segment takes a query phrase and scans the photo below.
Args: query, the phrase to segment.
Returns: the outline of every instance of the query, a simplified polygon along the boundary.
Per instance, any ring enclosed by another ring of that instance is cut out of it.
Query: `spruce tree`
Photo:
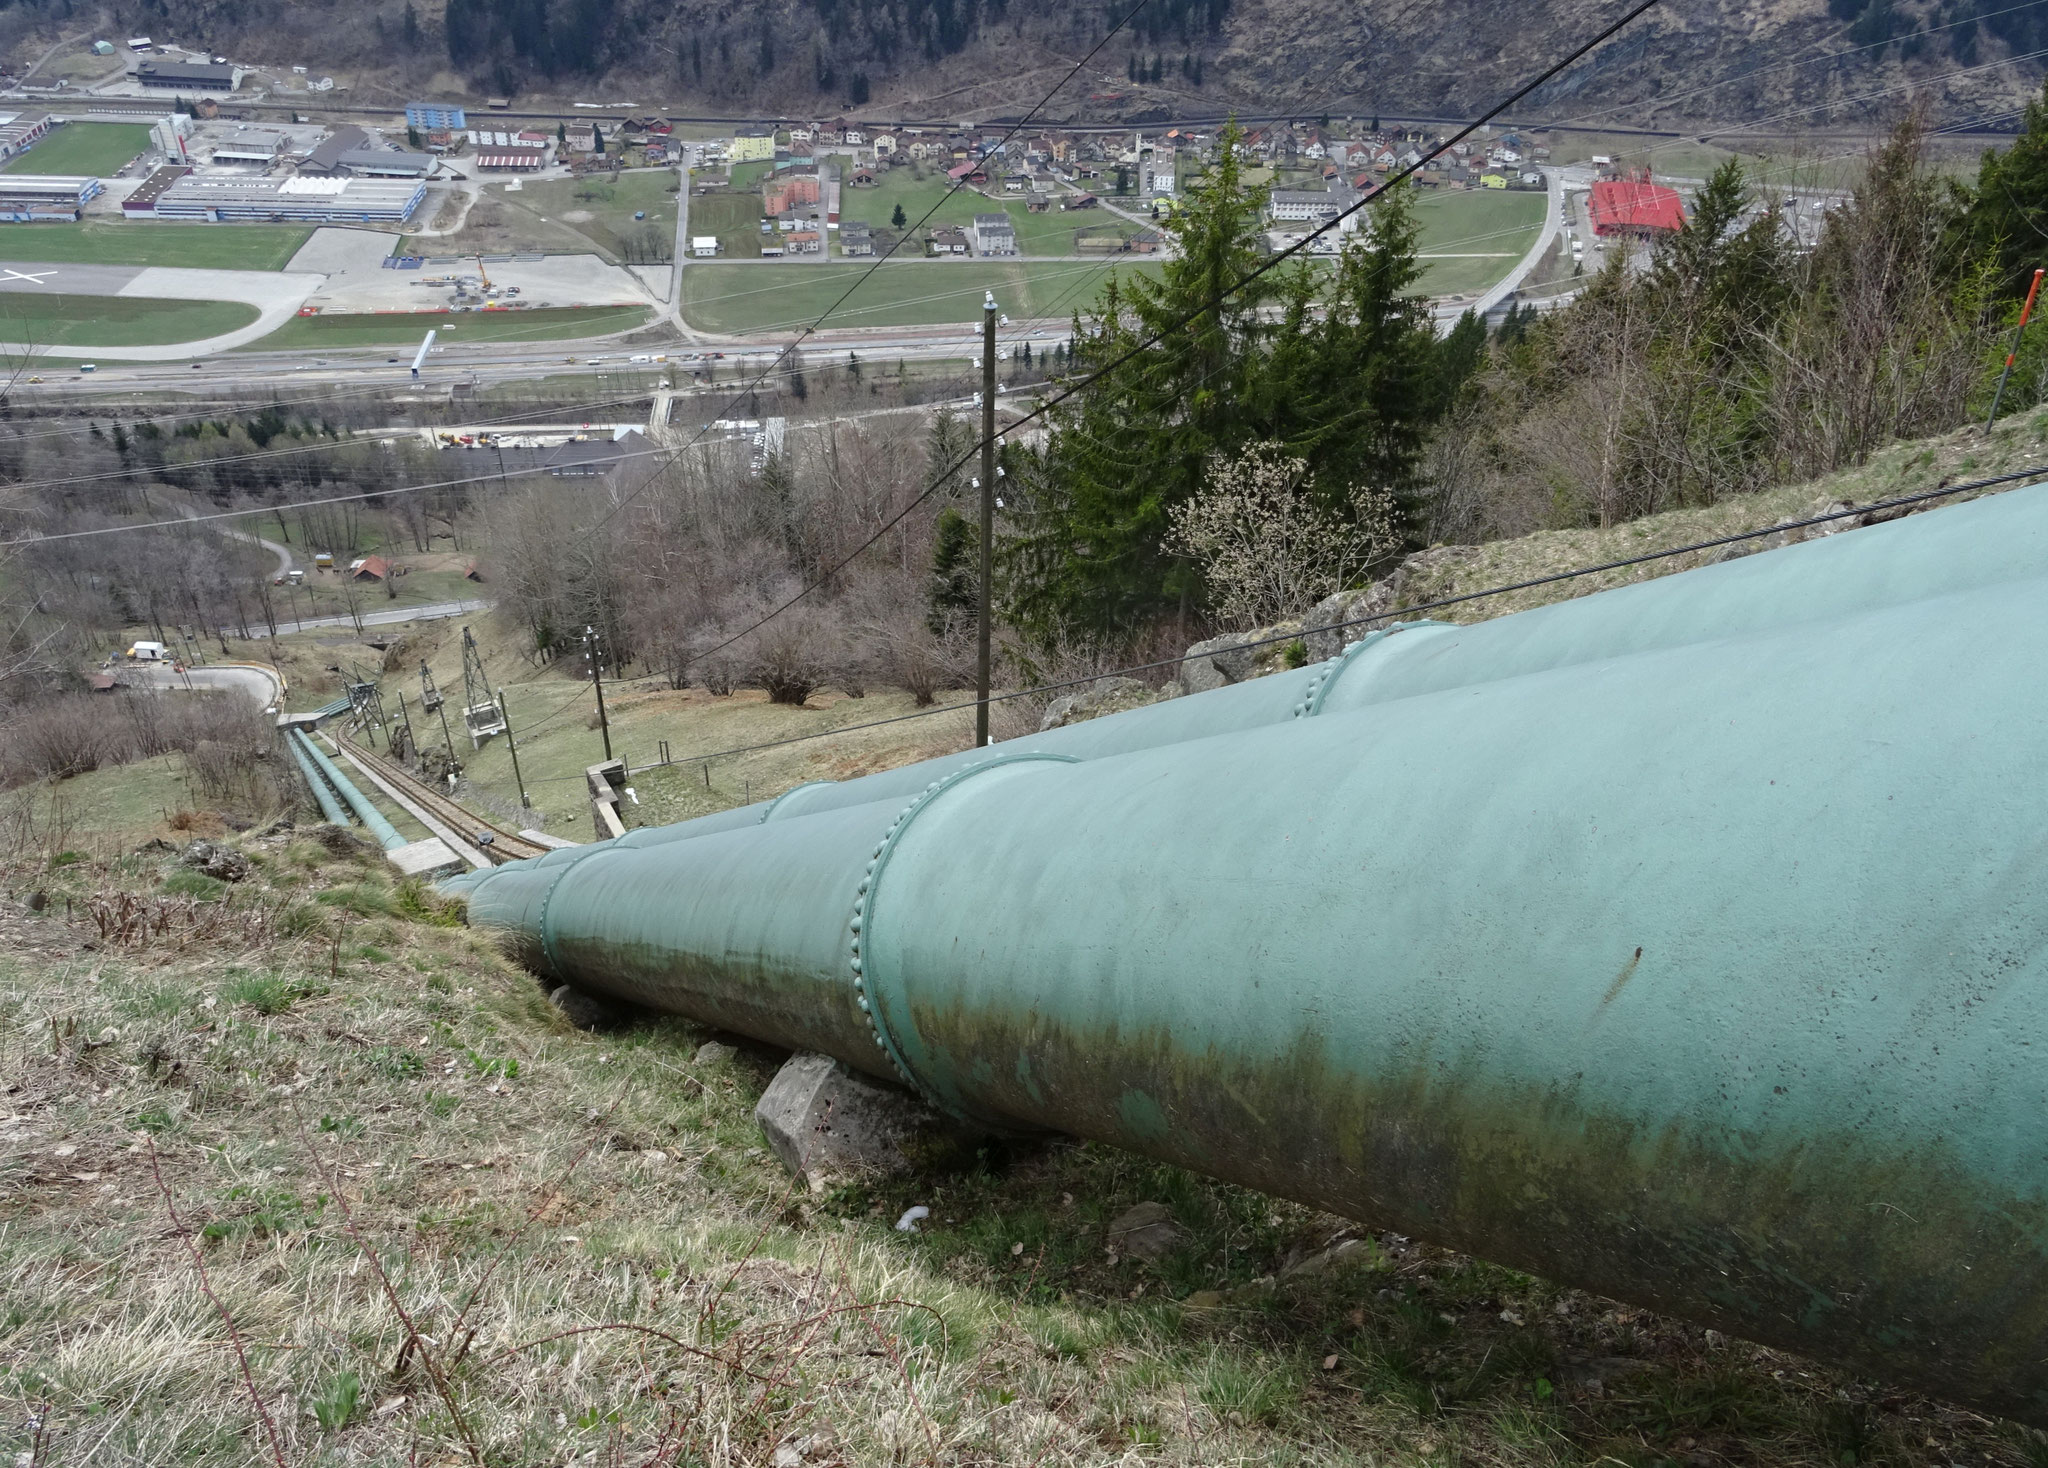
[[[1192,606],[1200,591],[1188,566],[1165,551],[1167,512],[1198,488],[1211,453],[1238,447],[1246,437],[1245,403],[1260,346],[1269,333],[1262,311],[1277,298],[1278,284],[1270,274],[1237,289],[1261,260],[1264,190],[1244,184],[1237,148],[1243,131],[1232,121],[1219,136],[1217,163],[1189,187],[1185,205],[1164,225],[1178,247],[1157,279],[1111,280],[1093,317],[1073,322],[1073,362],[1084,373],[1097,371],[1136,347],[1136,357],[1054,409],[1052,430],[1008,554],[1011,618],[1042,641],[1073,633],[1114,639],[1155,618]]]
[[[2035,267],[2048,262],[2048,82],[2044,82],[2042,96],[2026,105],[2022,129],[2005,152],[1988,151],[1983,155],[1976,185],[1967,195],[1968,206],[1963,223],[1963,243],[1974,251],[1996,254],[2001,293],[2014,296],[2024,295]]]
[[[1333,282],[1308,267],[1295,272],[1286,281],[1285,322],[1253,390],[1263,438],[1278,441],[1307,462],[1330,509],[1345,512],[1350,489],[1358,485],[1394,490],[1408,505],[1417,488],[1416,464],[1428,428],[1440,411],[1438,348],[1426,301],[1414,291],[1422,276],[1412,190],[1406,185],[1379,193],[1365,212],[1366,226],[1352,235],[1341,252]]]
[[[935,519],[932,567],[927,589],[927,629],[939,636],[973,618],[978,608],[978,532],[960,510],[948,504]]]

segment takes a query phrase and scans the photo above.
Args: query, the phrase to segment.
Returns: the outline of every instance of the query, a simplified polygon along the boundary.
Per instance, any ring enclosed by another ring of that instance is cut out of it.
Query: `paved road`
[[[294,554],[283,544],[271,541],[254,534],[234,529],[225,529],[224,534],[232,539],[257,546],[271,553],[277,560],[275,575],[280,576],[288,575],[294,568]]]
[[[478,599],[364,612],[359,619],[364,627],[395,625],[413,621],[445,619],[486,610],[491,603]],[[278,633],[283,634],[328,627],[353,627],[358,620],[347,615],[338,615],[278,623]]]
[[[295,565],[293,554],[285,545],[270,541],[258,535],[234,528],[221,521],[212,521],[212,525],[225,537],[247,544],[255,545],[271,553],[278,560],[274,574],[281,577],[290,573]],[[173,500],[170,506],[187,519],[198,519],[199,511],[181,501]],[[164,503],[163,499],[149,488],[144,488],[143,495],[154,503]]]
[[[284,687],[281,677],[270,667],[253,664],[192,666],[182,673],[173,671],[170,665],[134,664],[116,666],[117,676],[125,681],[165,690],[229,689],[242,691],[253,697],[268,711],[280,706]]]
[[[1544,223],[1537,239],[1512,270],[1471,305],[1470,309],[1482,317],[1518,289],[1529,274],[1540,262],[1558,236],[1562,224],[1565,202],[1563,169],[1545,168],[1548,188]]]

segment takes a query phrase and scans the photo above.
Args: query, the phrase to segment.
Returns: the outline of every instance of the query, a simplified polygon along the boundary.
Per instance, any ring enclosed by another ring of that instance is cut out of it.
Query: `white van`
[[[165,644],[159,641],[138,641],[127,650],[125,655],[130,661],[145,662],[160,662],[165,660],[166,654]]]

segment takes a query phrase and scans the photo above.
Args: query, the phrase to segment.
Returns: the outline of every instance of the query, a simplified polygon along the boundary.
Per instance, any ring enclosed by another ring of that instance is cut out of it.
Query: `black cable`
[[[2042,476],[2048,464],[2027,469],[1797,519],[1675,547],[1570,570],[1313,628],[1318,634],[1370,626],[1470,602],[1726,546],[1853,517],[1864,516]],[[756,744],[669,760],[671,766],[703,763],[970,709],[975,700]],[[1180,665],[1186,656],[1176,656],[990,696],[990,704],[1040,696],[1100,680]],[[1290,632],[1234,645],[1232,652],[1301,640],[1303,632]],[[641,771],[663,767],[658,765],[636,767]]]
[[[1312,243],[1391,188],[1403,182],[1661,2],[1657,0],[1642,0],[1608,27],[1406,167],[1391,175],[1386,182],[1286,249],[1275,254],[1221,292],[1127,349],[1100,369],[1076,381],[994,436],[1003,438],[1091,386],[1202,315],[1220,307],[1224,300],[1286,261],[1302,253]],[[933,485],[903,507],[864,542],[821,575],[753,623],[687,661],[689,667],[744,638],[825,585],[882,538],[981,452],[978,446],[934,479]]]
[[[910,226],[817,317],[797,333],[797,337],[776,354],[755,380],[737,391],[727,402],[727,411],[756,390],[784,359],[799,351],[806,340],[892,257],[896,251],[965,186],[965,173]],[[1103,47],[1118,34],[1153,0],[1137,0],[1049,91],[1004,133],[993,150],[982,157],[1000,157],[1011,142]],[[645,483],[615,504],[589,531],[600,530],[645,490]],[[702,437],[701,433],[673,451],[677,457],[694,446]]]

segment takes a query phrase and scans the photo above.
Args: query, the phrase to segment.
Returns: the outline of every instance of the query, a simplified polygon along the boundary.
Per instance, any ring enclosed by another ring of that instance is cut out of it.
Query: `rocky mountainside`
[[[358,82],[401,89],[434,80],[530,98],[627,99],[689,113],[985,118],[1023,113],[1128,12],[1125,0],[766,0],[745,8],[720,0],[311,0],[276,8],[235,0],[124,0],[107,19],[260,62],[354,71]],[[1663,5],[1533,98],[1521,115],[1667,126],[1686,121],[1862,128],[1891,116],[1915,90],[1927,96],[1939,123],[2000,125],[2040,82],[2048,34],[2048,2],[2011,7],[2002,0],[1691,0]],[[1367,0],[1338,8],[1288,0],[1148,0],[1047,110],[1048,121],[1140,121],[1226,112],[1462,117],[1500,96],[1621,12],[1620,3],[1550,0],[1509,7],[1472,0]],[[4,11],[17,57],[78,26],[73,0],[30,0]]]

